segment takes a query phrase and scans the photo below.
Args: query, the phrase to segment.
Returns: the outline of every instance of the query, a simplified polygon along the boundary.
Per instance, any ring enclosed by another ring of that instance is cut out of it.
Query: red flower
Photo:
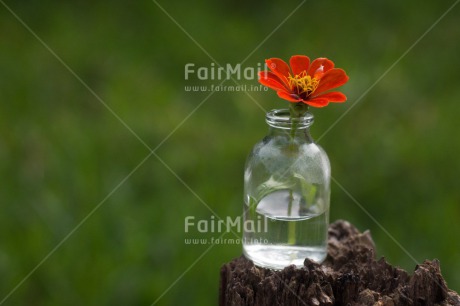
[[[271,58],[266,60],[267,65],[271,71],[263,71],[259,72],[259,82],[264,85],[272,89],[276,90],[279,97],[294,103],[301,102],[314,107],[324,107],[330,102],[346,102],[346,97],[343,93],[335,91],[331,93],[329,90],[343,85],[349,80],[344,70],[338,68],[334,68],[334,63],[326,58],[318,58],[310,63],[309,57],[301,55],[297,55],[290,58],[290,68],[283,60],[276,58]]]

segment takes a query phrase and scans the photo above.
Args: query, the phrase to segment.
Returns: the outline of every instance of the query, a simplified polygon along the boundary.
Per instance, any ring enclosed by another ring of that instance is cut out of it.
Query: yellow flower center
[[[288,78],[289,84],[292,88],[296,88],[299,95],[303,94],[305,93],[307,97],[315,91],[319,84],[319,79],[312,77],[309,75],[304,71],[298,75],[296,75],[293,77],[290,75]]]

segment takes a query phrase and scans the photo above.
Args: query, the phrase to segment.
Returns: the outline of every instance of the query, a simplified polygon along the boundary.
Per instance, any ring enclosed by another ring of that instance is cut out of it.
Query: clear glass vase
[[[266,114],[266,121],[269,126],[269,133],[264,139],[255,145],[246,162],[244,178],[244,206],[243,251],[246,257],[252,260],[256,265],[273,269],[281,269],[292,264],[302,267],[306,257],[319,263],[323,261],[327,254],[327,233],[329,221],[330,181],[330,164],[327,156],[323,149],[315,143],[310,135],[309,129],[313,122],[313,116],[310,112],[298,118],[291,119],[289,110],[285,110],[274,110]]]

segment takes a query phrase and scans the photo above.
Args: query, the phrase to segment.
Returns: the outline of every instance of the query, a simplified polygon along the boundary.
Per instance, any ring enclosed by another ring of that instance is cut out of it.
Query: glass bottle
[[[312,140],[309,129],[315,119],[310,112],[298,118],[291,119],[288,109],[270,111],[266,116],[266,121],[269,126],[269,133],[264,139],[255,145],[246,162],[244,177],[244,196],[243,249],[245,256],[259,266],[274,269],[281,269],[289,265],[302,266],[306,257],[319,263],[323,261],[327,254],[327,234],[329,222],[330,180],[330,163],[324,150]]]

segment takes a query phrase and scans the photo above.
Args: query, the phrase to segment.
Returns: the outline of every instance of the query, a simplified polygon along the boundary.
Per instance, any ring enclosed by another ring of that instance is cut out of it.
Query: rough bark
[[[306,259],[302,268],[290,266],[280,271],[275,271],[258,267],[251,261],[242,256],[222,266],[220,275],[219,304],[224,305],[380,305],[388,306],[409,305],[460,305],[460,297],[456,292],[449,290],[441,274],[439,260],[427,260],[416,266],[414,273],[410,275],[404,270],[392,266],[382,258],[376,261],[374,243],[369,232],[360,233],[354,226],[345,221],[337,221],[329,226],[329,245],[327,258],[321,265]]]

